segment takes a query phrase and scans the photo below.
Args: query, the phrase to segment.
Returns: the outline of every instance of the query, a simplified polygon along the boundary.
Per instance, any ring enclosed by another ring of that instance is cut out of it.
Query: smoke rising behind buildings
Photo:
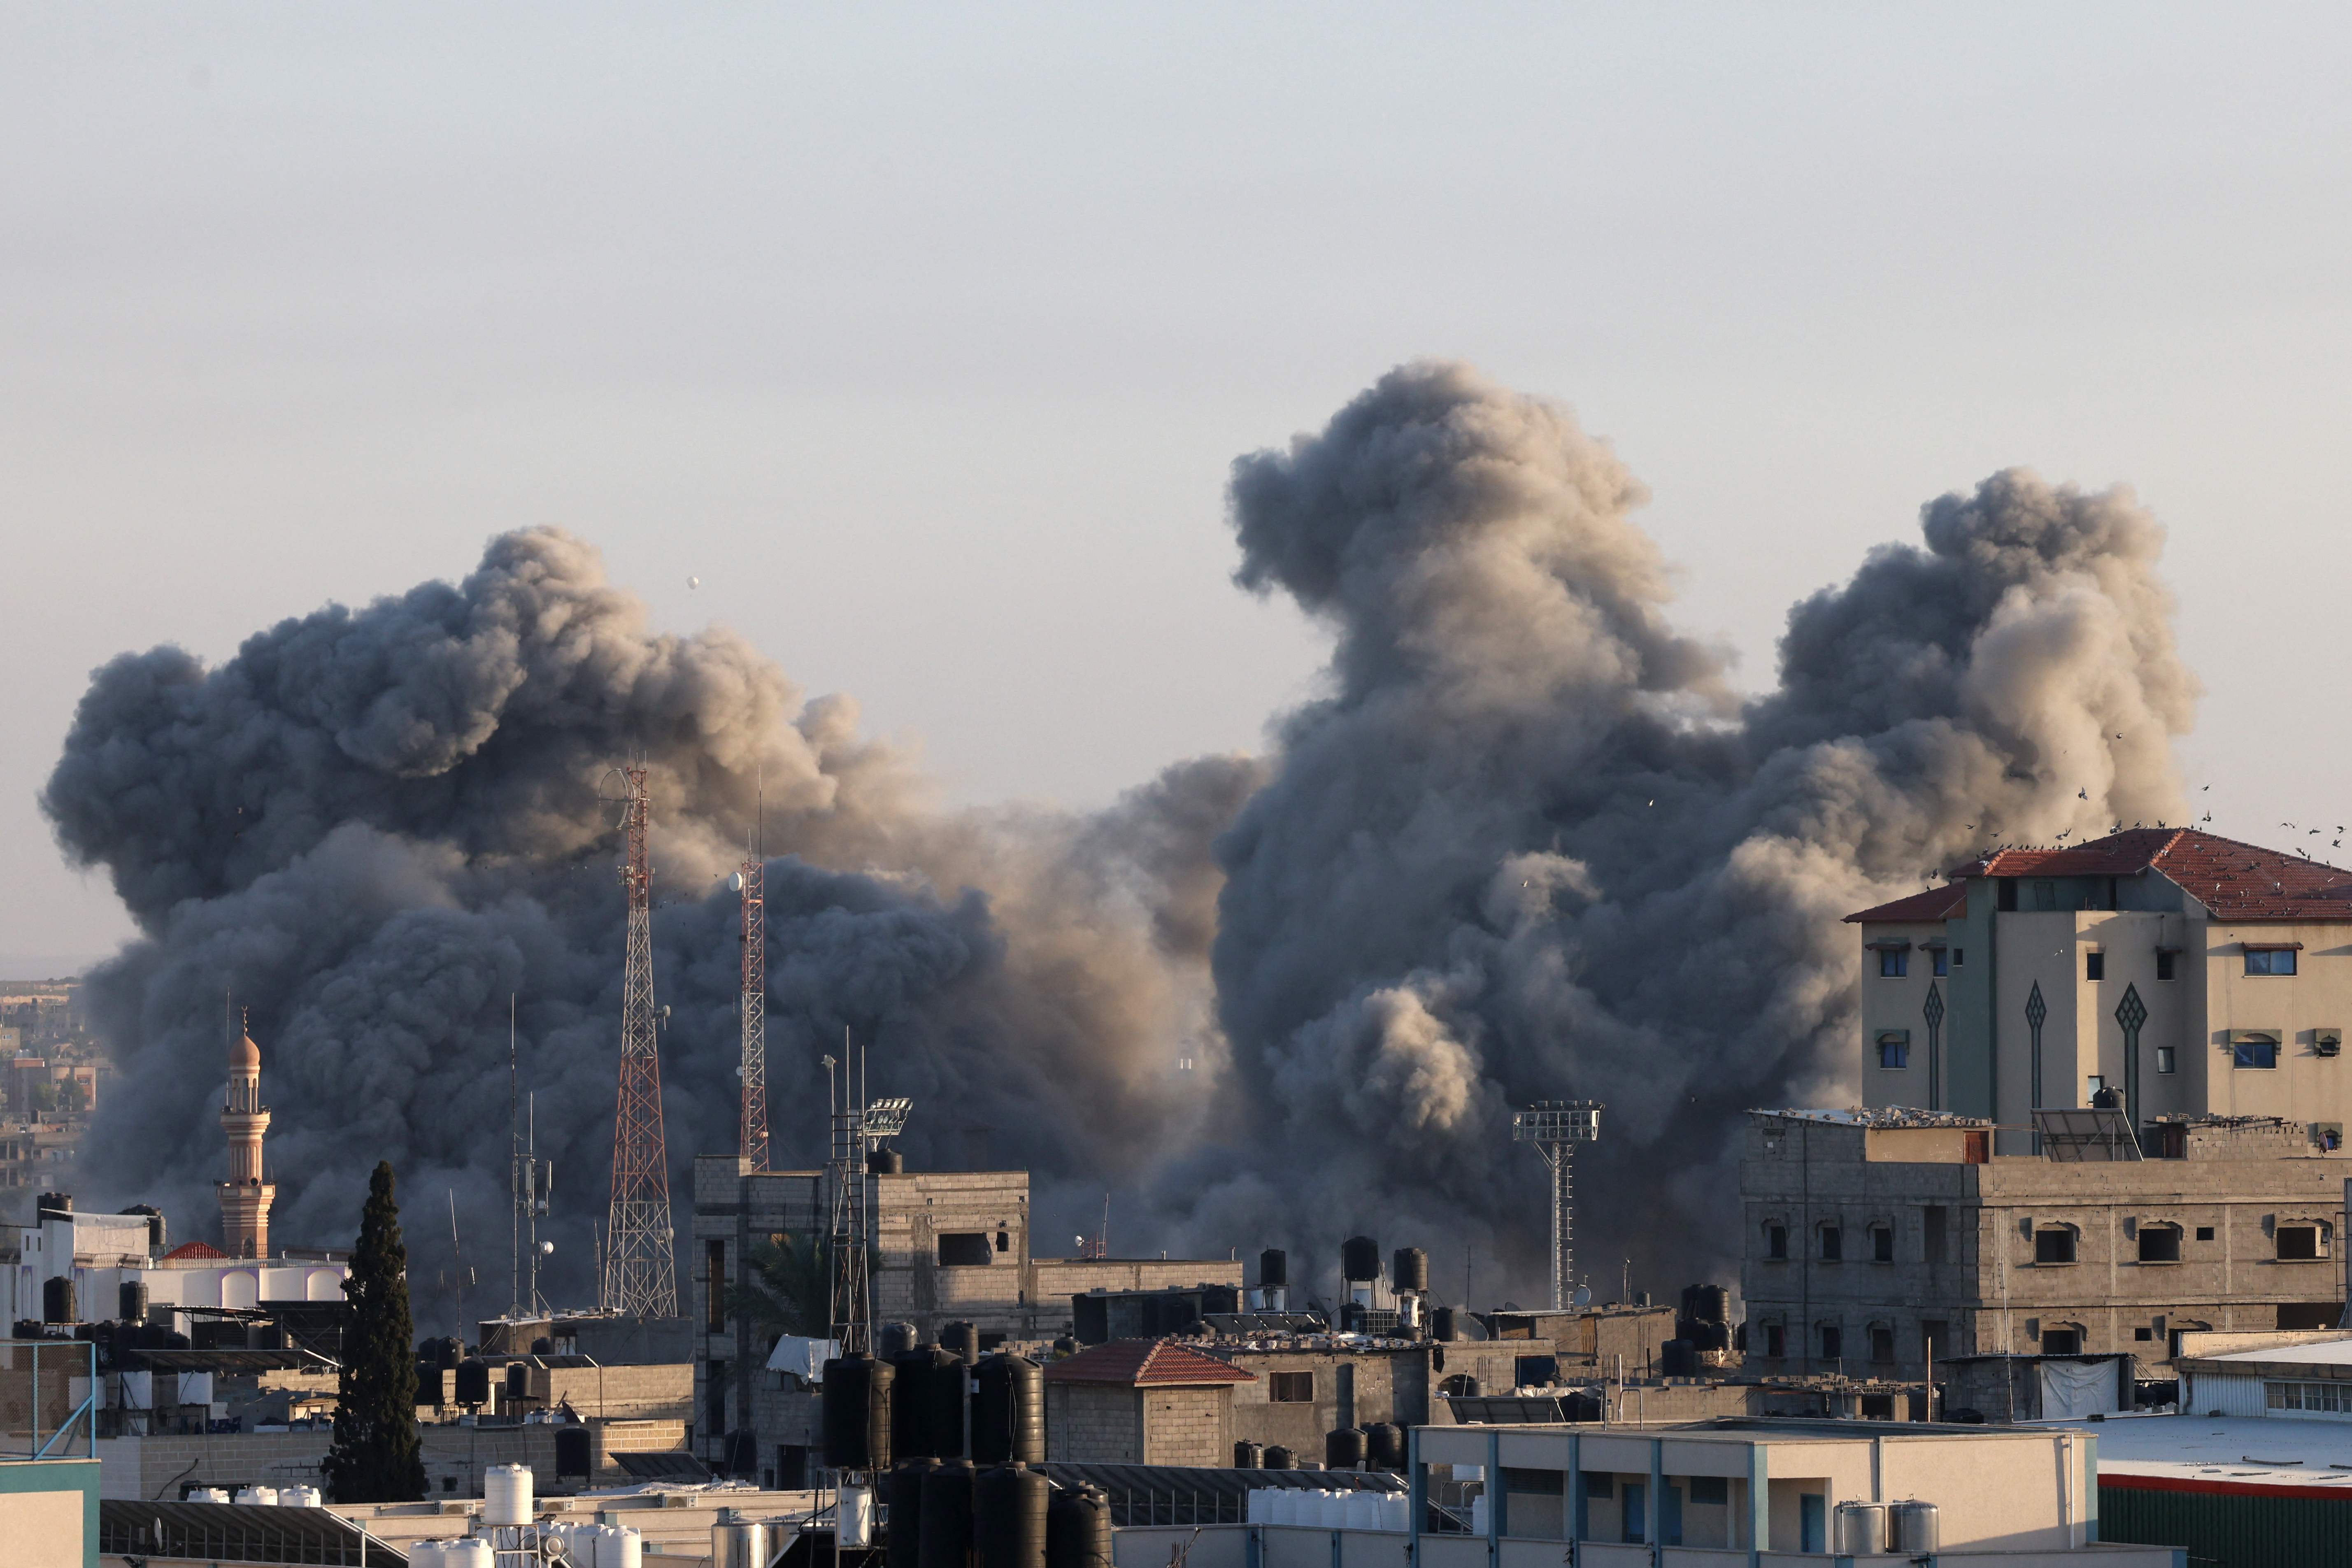
[[[848,1031],[867,1047],[874,1089],[917,1098],[905,1147],[916,1165],[1017,1161],[1036,1171],[1041,1240],[1118,1192],[1123,1250],[1293,1244],[1323,1262],[1359,1227],[1400,1245],[1481,1240],[1530,1292],[1543,1257],[1542,1186],[1532,1154],[1507,1143],[1511,1104],[1572,1094],[1610,1103],[1579,1223],[1596,1277],[1630,1255],[1660,1284],[1737,1250],[1720,1207],[1736,1113],[1757,1103],[1851,1099],[1854,954],[1835,920],[1984,845],[2184,816],[2168,742],[2189,726],[2196,686],[2173,652],[2156,524],[2121,490],[2084,494],[2012,470],[1924,509],[1922,544],[1889,546],[1792,611],[1776,690],[1737,700],[1717,653],[1671,626],[1666,563],[1631,520],[1641,485],[1564,411],[1448,363],[1393,371],[1315,434],[1236,463],[1231,493],[1244,588],[1289,595],[1331,631],[1324,692],[1276,723],[1268,756],[1179,763],[1101,813],[940,811],[908,758],[860,734],[853,702],[806,696],[734,634],[658,635],[584,542],[542,529],[499,537],[466,580],[279,624],[211,670],[173,647],[123,656],[96,674],[43,800],[68,850],[111,876],[142,936],[93,978],[96,1014],[123,1070],[85,1160],[200,1226],[211,1217],[225,990],[249,1009],[264,1057],[282,1237],[341,1237],[376,1158],[397,1166],[414,1207],[453,1187],[482,1281],[469,1306],[503,1306],[507,995],[519,994],[521,1072],[559,1177],[559,1287],[582,1297],[609,1171],[624,916],[606,769],[641,752],[652,769],[656,980],[674,1189],[693,1152],[731,1149],[735,1126],[735,901],[724,886],[764,804],[770,930],[770,1098],[780,1164],[822,1149],[823,1053]],[[424,1214],[411,1223],[423,1284],[449,1266]]]

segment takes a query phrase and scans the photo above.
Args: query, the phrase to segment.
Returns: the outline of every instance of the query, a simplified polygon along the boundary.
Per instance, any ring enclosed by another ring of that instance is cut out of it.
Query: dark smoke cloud
[[[167,1201],[185,1233],[212,1226],[224,988],[250,1007],[265,1053],[281,1236],[344,1238],[376,1158],[401,1168],[425,1280],[451,1267],[429,1208],[453,1189],[486,1306],[502,1305],[507,995],[519,993],[521,1069],[563,1193],[560,1292],[580,1300],[609,1173],[622,920],[605,770],[642,752],[654,777],[657,996],[673,1009],[664,1059],[674,1192],[693,1152],[733,1146],[736,906],[725,890],[764,784],[770,868],[771,1073],[780,1152],[813,1161],[822,1147],[823,1053],[853,1029],[880,1090],[918,1097],[908,1152],[919,1165],[1017,1160],[1037,1171],[1045,1238],[1119,1194],[1119,1250],[1291,1244],[1321,1268],[1353,1229],[1429,1247],[1449,1294],[1465,1244],[1478,1248],[1479,1298],[1540,1289],[1545,1189],[1532,1155],[1506,1142],[1512,1104],[1577,1094],[1610,1103],[1603,1145],[1581,1184],[1585,1264],[1612,1295],[1619,1257],[1664,1287],[1737,1254],[1727,1205],[1732,1131],[1747,1105],[1853,1099],[1855,952],[1837,917],[1987,843],[2182,815],[2168,741],[2188,727],[2196,689],[2173,653],[2155,524],[2121,491],[2084,495],[2012,470],[1925,509],[1923,546],[1889,547],[1791,613],[1777,690],[1740,702],[1717,653],[1670,626],[1665,565],[1628,518],[1643,490],[1564,410],[1437,363],[1395,371],[1313,436],[1236,464],[1232,495],[1245,588],[1290,595],[1334,637],[1324,696],[1280,721],[1271,763],[1218,757],[1176,765],[1100,815],[939,812],[904,756],[859,737],[854,704],[803,696],[732,633],[657,636],[583,543],[545,530],[500,537],[467,580],[282,623],[212,670],[170,647],[119,659],[96,675],[44,800],[69,852],[109,871],[143,931],[92,987],[124,1070],[87,1157],[118,1198]]]
[[[693,1153],[734,1146],[738,905],[725,887],[763,803],[768,868],[771,1096],[779,1163],[822,1159],[824,1075],[818,1059],[853,1032],[878,1091],[916,1095],[920,1106],[904,1145],[916,1163],[1023,1162],[1054,1183],[1125,1181],[1198,1113],[1171,1068],[1185,1042],[1213,1029],[1204,967],[1218,872],[1207,848],[1257,777],[1247,760],[1211,757],[1171,768],[1098,816],[935,814],[900,756],[856,738],[855,708],[838,698],[809,702],[732,633],[659,637],[581,542],[539,530],[495,540],[476,574],[354,610],[336,606],[260,633],[215,670],[171,647],[121,658],[97,673],[43,800],[68,849],[111,874],[143,937],[93,978],[97,1012],[123,1069],[86,1157],[110,1198],[157,1198],[199,1234],[214,1226],[225,991],[247,1008],[264,1049],[279,1238],[344,1239],[376,1158],[402,1170],[425,1281],[449,1271],[446,1188],[484,1282],[469,1305],[504,1305],[509,995],[519,994],[519,1070],[561,1183],[558,1290],[580,1300],[609,1177],[623,919],[608,768],[640,752],[652,769],[656,998],[669,1008],[664,1096],[676,1195]]]
[[[1727,697],[1720,658],[1667,626],[1665,565],[1628,516],[1645,493],[1613,454],[1556,406],[1496,387],[1462,366],[1423,363],[1393,372],[1313,436],[1237,462],[1231,490],[1244,587],[1289,595],[1334,634],[1327,695],[1285,720],[1276,772],[1226,834],[1214,979],[1233,1055],[1243,1174],[1208,1183],[1191,1209],[1214,1233],[1281,1202],[1326,1239],[1362,1226],[1403,1242],[1482,1231],[1514,1261],[1518,1289],[1538,1289],[1546,1188],[1533,1153],[1508,1144],[1508,1108],[1539,1097],[1592,1096],[1610,1106],[1580,1216],[1586,1266],[1609,1296],[1628,1256],[1652,1284],[1738,1254],[1731,1151],[1744,1107],[1853,1098],[1855,944],[1838,919],[1984,844],[2184,815],[2168,742],[2188,727],[2196,689],[2174,656],[2155,525],[2123,492],[2087,495],[2011,470],[1925,509],[1925,548],[1882,548],[1848,584],[1796,606],[1783,644],[1780,689],[1740,707]]]

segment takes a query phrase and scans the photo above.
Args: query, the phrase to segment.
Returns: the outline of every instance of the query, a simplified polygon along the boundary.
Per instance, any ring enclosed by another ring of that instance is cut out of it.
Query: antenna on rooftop
[[[1514,1114],[1513,1141],[1535,1143],[1551,1174],[1552,1220],[1552,1305],[1555,1310],[1567,1309],[1573,1280],[1572,1184],[1571,1159],[1576,1144],[1597,1142],[1601,1101],[1581,1100],[1543,1100]]]

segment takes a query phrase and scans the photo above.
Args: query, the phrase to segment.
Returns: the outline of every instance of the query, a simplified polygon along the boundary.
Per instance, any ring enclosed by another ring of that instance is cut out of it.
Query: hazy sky
[[[128,929],[103,886],[66,868],[33,804],[89,668],[118,650],[173,640],[215,658],[273,619],[467,572],[493,531],[552,521],[591,537],[671,627],[734,624],[813,690],[854,692],[876,730],[922,737],[950,799],[1100,802],[1179,755],[1259,746],[1266,715],[1308,689],[1321,647],[1313,628],[1234,589],[1221,488],[1231,458],[1312,425],[1398,360],[1453,355],[1572,405],[1653,487],[1646,521],[1685,569],[1684,625],[1732,644],[1761,686],[1788,604],[1915,529],[1920,501],[2012,463],[2094,486],[2129,481],[2168,525],[2184,648],[2210,693],[2184,760],[2225,830],[2284,844],[2280,819],[2352,823],[2343,513],[2352,489],[2352,17],[2340,8],[1351,5],[835,7],[25,6],[0,9],[0,971],[84,958]]]

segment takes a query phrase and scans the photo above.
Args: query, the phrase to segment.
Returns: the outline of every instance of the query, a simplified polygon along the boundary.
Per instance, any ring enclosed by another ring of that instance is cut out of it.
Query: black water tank
[[[417,1390],[415,1401],[418,1405],[431,1405],[437,1407],[446,1403],[446,1370],[436,1362],[420,1359],[417,1364]]]
[[[1259,1260],[1259,1283],[1261,1288],[1286,1287],[1286,1254],[1283,1249],[1268,1248],[1262,1251]]]
[[[530,1347],[530,1353],[536,1356],[549,1356],[555,1353],[552,1338],[546,1336],[541,1336],[533,1339]]]
[[[72,1194],[53,1192],[40,1194],[37,1198],[37,1214],[49,1213],[68,1214],[72,1212]]]
[[[1325,1463],[1328,1469],[1361,1470],[1366,1465],[1369,1447],[1367,1435],[1361,1427],[1349,1426],[1331,1430],[1326,1437]]]
[[[1455,1342],[1460,1337],[1455,1308],[1448,1307],[1438,1307],[1431,1313],[1431,1338],[1441,1342]]]
[[[1725,1352],[1731,1348],[1731,1331],[1729,1325],[1722,1322],[1700,1321],[1693,1325],[1693,1331],[1686,1336],[1698,1352]]]
[[[1403,1429],[1394,1423],[1380,1422],[1370,1424],[1364,1427],[1367,1448],[1367,1461],[1370,1468],[1401,1474],[1406,1466],[1406,1440]]]
[[[1233,1464],[1235,1468],[1255,1469],[1264,1468],[1265,1448],[1262,1444],[1243,1438],[1234,1442]]]
[[[1658,1359],[1660,1374],[1665,1377],[1695,1377],[1698,1375],[1698,1362],[1696,1347],[1687,1340],[1676,1339],[1664,1342],[1660,1347]]]
[[[950,1460],[925,1472],[922,1481],[918,1568],[968,1568],[973,1545],[973,1468],[965,1460]]]
[[[973,1530],[979,1568],[1045,1568],[1050,1485],[1045,1474],[1017,1462],[980,1470],[974,1481]]]
[[[1015,1460],[1036,1465],[1045,1459],[1045,1407],[1042,1368],[1034,1360],[998,1352],[983,1358],[976,1371],[971,1415],[973,1458],[982,1463],[994,1464]]]
[[[919,1341],[919,1331],[913,1323],[900,1321],[881,1324],[878,1331],[878,1354],[887,1360],[914,1349]]]
[[[1392,1256],[1391,1288],[1399,1293],[1426,1293],[1429,1289],[1428,1258],[1424,1250],[1418,1247],[1402,1247],[1395,1250]]]
[[[965,1437],[964,1382],[967,1370],[960,1356],[945,1347],[933,1347],[919,1396],[924,1413],[920,1423],[929,1440],[925,1451],[941,1458],[967,1458]]]
[[[489,1404],[489,1367],[478,1358],[469,1357],[461,1361],[454,1371],[455,1403],[463,1405],[481,1406]]]
[[[1379,1247],[1376,1239],[1359,1235],[1342,1242],[1341,1262],[1343,1278],[1351,1282],[1376,1280],[1380,1272]]]
[[[560,1477],[577,1476],[589,1479],[593,1474],[593,1449],[590,1432],[584,1425],[566,1424],[556,1428],[554,1444],[556,1474]]]
[[[1730,1293],[1727,1288],[1716,1285],[1693,1285],[1683,1291],[1683,1314],[1697,1321],[1728,1323],[1730,1307]]]
[[[932,1442],[931,1406],[929,1398],[930,1372],[935,1357],[935,1347],[927,1346],[894,1353],[887,1358],[894,1372],[891,1419],[891,1447],[894,1458],[942,1457]]]
[[[980,1356],[978,1330],[975,1324],[968,1321],[950,1322],[941,1331],[940,1343],[946,1349],[956,1353],[966,1367],[976,1366]]]
[[[902,1458],[888,1473],[884,1493],[887,1514],[886,1568],[919,1568],[921,1503],[924,1477],[940,1464],[934,1458]]]
[[[882,1468],[889,1464],[894,1376],[892,1365],[859,1352],[826,1362],[823,1373],[822,1420],[825,1466],[835,1469]]]
[[[903,1173],[905,1167],[904,1156],[899,1152],[892,1150],[877,1149],[870,1152],[868,1158],[868,1173],[876,1174],[895,1174]]]
[[[1086,1485],[1056,1491],[1049,1501],[1047,1518],[1046,1568],[1112,1568],[1112,1514],[1104,1492],[1098,1487]]]
[[[68,1276],[57,1276],[45,1280],[43,1289],[43,1319],[48,1322],[72,1322],[78,1321],[76,1282]]]
[[[506,1393],[510,1399],[520,1399],[528,1395],[530,1369],[526,1362],[513,1361],[506,1364],[504,1381]]]
[[[148,1285],[136,1280],[124,1280],[119,1286],[117,1316],[120,1321],[130,1323],[144,1323],[147,1316],[150,1296]]]
[[[1264,1468],[1272,1470],[1292,1470],[1297,1468],[1294,1451],[1286,1446],[1276,1445],[1266,1447],[1264,1454]]]

